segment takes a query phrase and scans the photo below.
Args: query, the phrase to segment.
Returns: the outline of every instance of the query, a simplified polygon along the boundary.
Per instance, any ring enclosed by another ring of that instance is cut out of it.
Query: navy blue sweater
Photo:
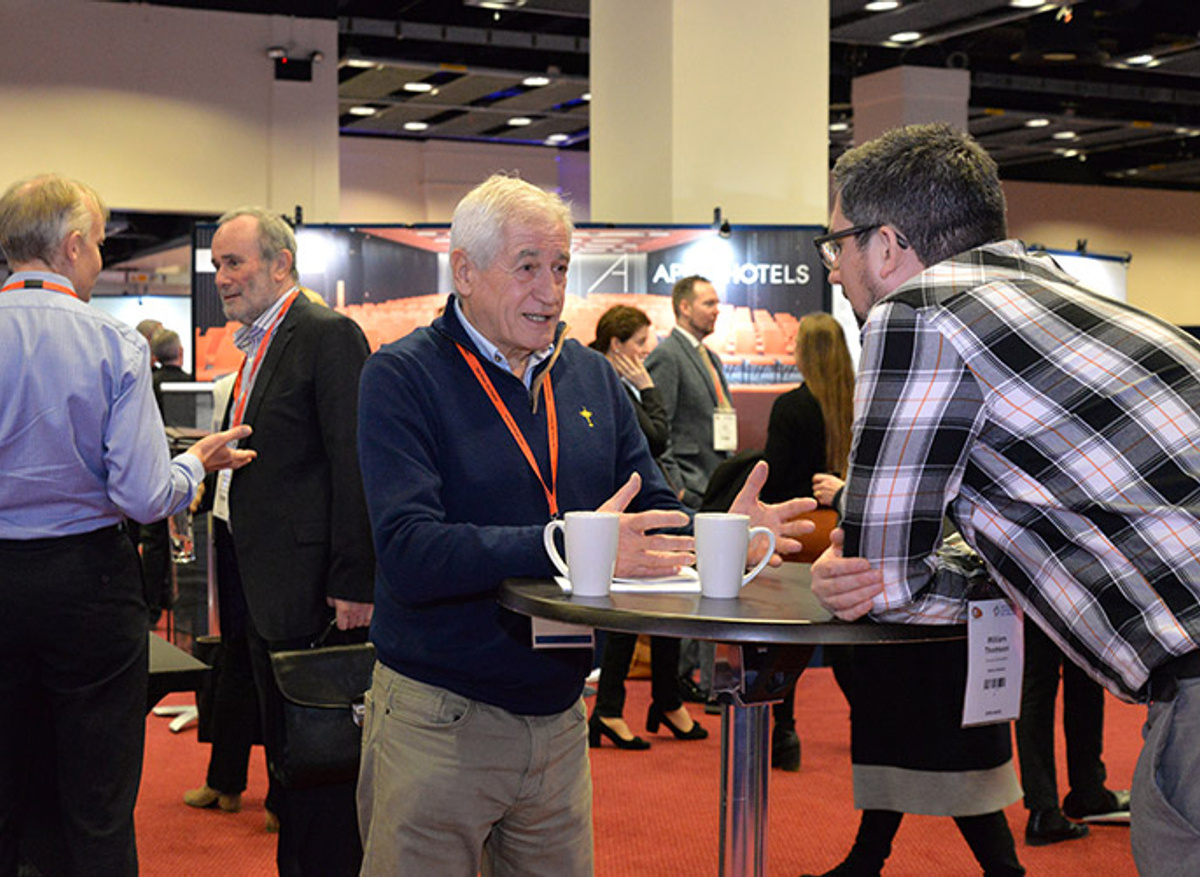
[[[543,549],[542,531],[550,516],[543,488],[454,343],[478,353],[456,316],[452,300],[435,323],[381,349],[367,361],[361,380],[359,414],[360,458],[377,555],[375,610],[371,633],[380,661],[399,673],[520,714],[549,714],[565,710],[579,697],[592,654],[582,649],[532,650],[529,620],[499,607],[495,598],[500,581],[514,576],[550,577],[554,571]],[[567,339],[551,371],[560,432],[558,495],[561,512],[597,508],[638,470],[644,487],[629,509],[681,508],[651,457],[627,393],[603,356]],[[544,394],[540,393],[536,413],[522,380],[478,357],[527,438],[548,484],[550,471]]]

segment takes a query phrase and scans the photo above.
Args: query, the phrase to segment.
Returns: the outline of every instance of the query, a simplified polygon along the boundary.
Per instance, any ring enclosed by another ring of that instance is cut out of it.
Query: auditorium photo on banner
[[[737,226],[720,230],[710,226],[580,225],[575,228],[563,320],[568,324],[568,334],[582,343],[591,342],[599,315],[615,304],[634,305],[647,313],[659,338],[674,326],[670,294],[677,279],[701,274],[715,285],[722,304],[716,329],[706,342],[721,358],[731,384],[787,383],[798,380],[791,353],[798,321],[806,312],[831,310],[828,279],[812,241],[823,229],[817,226]],[[327,305],[359,322],[373,350],[431,322],[440,312],[453,288],[449,270],[449,225],[308,225],[297,228],[298,264],[302,285],[320,295]],[[242,359],[231,341],[237,323],[226,323],[216,291],[210,244],[216,225],[204,224],[195,227],[193,242],[193,279],[194,373],[198,381],[213,380],[236,369]]]

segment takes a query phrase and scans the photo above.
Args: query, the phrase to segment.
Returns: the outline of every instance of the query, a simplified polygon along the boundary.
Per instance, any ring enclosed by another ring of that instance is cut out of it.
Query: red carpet
[[[693,713],[711,734],[704,742],[676,742],[663,729],[648,752],[619,751],[609,745],[592,752],[595,799],[595,842],[598,877],[664,877],[717,874],[719,775],[719,717]],[[203,782],[209,746],[196,742],[194,727],[172,735],[166,718],[147,718],[146,764],[137,815],[142,874],[157,877],[218,873],[240,877],[274,874],[274,837],[264,832],[262,801],[267,786],[260,748],[255,750],[248,791],[240,814],[193,810],[182,803],[182,792]],[[852,843],[858,820],[852,801],[848,740],[848,711],[828,669],[811,669],[801,678],[796,722],[803,742],[803,764],[800,774],[770,773],[768,873],[782,877],[822,872],[840,861]],[[1058,877],[1124,877],[1136,874],[1129,851],[1128,828],[1097,826],[1086,839],[1033,849],[1022,842],[1026,813],[1019,802],[1006,812],[1028,874]],[[889,877],[980,874],[978,867],[950,818],[907,816],[884,873]],[[1138,751],[1144,708],[1124,704],[1110,697],[1107,701],[1105,744],[1110,788],[1128,788]],[[630,681],[626,717],[642,736],[649,697],[649,682]],[[1065,772],[1065,757],[1059,752],[1060,775]]]

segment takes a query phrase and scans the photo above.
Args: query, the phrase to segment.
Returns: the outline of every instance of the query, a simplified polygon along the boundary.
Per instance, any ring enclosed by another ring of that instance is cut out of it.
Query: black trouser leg
[[[1070,791],[1085,801],[1103,799],[1106,777],[1106,771],[1102,758],[1104,718],[1104,692],[1102,687],[1070,660],[1063,658],[1063,706],[1065,743]]]
[[[605,718],[622,718],[625,699],[625,682],[635,648],[637,638],[635,634],[613,631],[606,631],[604,649],[602,657],[600,677],[597,688],[597,697],[594,708],[595,714]]]
[[[215,669],[215,687],[212,698],[212,744],[206,782],[209,787],[225,794],[238,794],[245,790],[247,783],[247,768],[254,740],[261,737],[260,713],[247,640],[244,629],[227,639],[223,635]]]
[[[680,650],[680,642],[677,638],[661,637],[651,637],[650,642],[652,698],[663,712],[670,712],[682,706],[682,699],[680,695],[677,670]]]
[[[1025,807],[1032,811],[1059,807],[1054,742],[1055,703],[1059,684],[1059,671],[1063,658],[1057,647],[1033,622],[1027,619],[1024,626],[1025,657],[1020,720],[1016,724],[1016,739]]]
[[[979,863],[983,868],[985,877],[1020,877],[1026,873],[1017,857],[1014,840],[1002,810],[975,816],[955,817],[955,822]]]

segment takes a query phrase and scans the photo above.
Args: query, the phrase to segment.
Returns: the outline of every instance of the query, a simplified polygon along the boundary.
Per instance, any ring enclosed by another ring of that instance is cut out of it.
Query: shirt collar
[[[270,327],[272,323],[290,294],[299,288],[294,286],[282,294],[250,325],[243,325],[234,332],[233,342],[236,348],[248,357],[252,356],[255,348]]]
[[[699,349],[702,345],[702,340],[697,338],[690,332],[678,325],[675,325],[674,330],[690,343],[693,347]]]
[[[495,345],[484,336],[473,326],[464,313],[458,296],[453,296],[455,315],[476,348],[486,359],[511,374],[512,370],[507,360]],[[533,372],[536,366],[549,357],[555,351],[552,343],[545,348],[532,353],[527,357],[523,380],[527,388],[532,386]]]
[[[16,272],[0,282],[0,286],[6,286],[12,283],[21,283],[31,280],[39,280],[45,283],[53,283],[67,287],[75,291],[73,284],[67,277],[54,272],[44,271],[28,270],[26,271]]]

